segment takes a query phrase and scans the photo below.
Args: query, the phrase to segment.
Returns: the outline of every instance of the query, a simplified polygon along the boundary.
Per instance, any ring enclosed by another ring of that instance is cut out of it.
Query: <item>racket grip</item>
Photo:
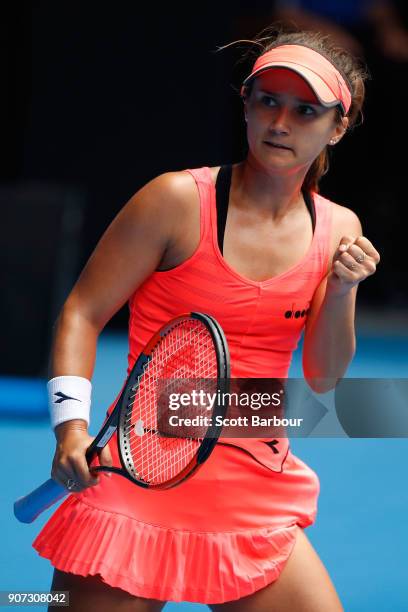
[[[14,504],[14,512],[15,516],[20,522],[27,523],[33,522],[40,514],[59,500],[69,494],[69,491],[64,487],[56,483],[53,479],[49,479],[33,491],[24,497],[18,499]]]

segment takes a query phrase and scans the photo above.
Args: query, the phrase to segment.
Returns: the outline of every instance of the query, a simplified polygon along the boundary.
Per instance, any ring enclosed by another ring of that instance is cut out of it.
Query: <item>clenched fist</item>
[[[347,293],[351,288],[358,284],[369,276],[375,273],[377,265],[380,260],[380,255],[369,240],[364,237],[353,238],[349,236],[343,236],[341,240],[338,248],[333,258],[332,267],[328,277],[328,289],[333,293],[340,295]]]

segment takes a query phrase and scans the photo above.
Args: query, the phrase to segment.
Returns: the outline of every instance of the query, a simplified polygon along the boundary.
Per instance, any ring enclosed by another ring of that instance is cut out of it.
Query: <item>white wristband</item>
[[[52,427],[54,430],[56,426],[66,421],[74,419],[84,419],[89,426],[90,418],[91,392],[92,388],[91,382],[85,378],[77,376],[60,376],[51,379],[47,384],[48,396],[48,402]]]

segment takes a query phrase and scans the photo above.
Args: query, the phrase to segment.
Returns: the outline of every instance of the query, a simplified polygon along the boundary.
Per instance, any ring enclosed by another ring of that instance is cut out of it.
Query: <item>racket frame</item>
[[[190,318],[197,320],[204,324],[211,336],[216,350],[217,368],[217,393],[223,394],[229,391],[230,363],[228,345],[223,330],[217,321],[210,315],[196,312],[192,312],[180,315],[163,325],[152,337],[136,361],[112,412],[86,452],[86,458],[89,464],[117,431],[117,438],[118,454],[122,468],[105,466],[92,466],[92,471],[101,471],[117,473],[141,487],[156,490],[163,490],[177,486],[193,474],[208,458],[213,450],[222,431],[222,425],[216,425],[216,417],[224,418],[226,411],[226,406],[215,401],[211,416],[212,424],[208,429],[197,452],[184,469],[171,479],[162,483],[149,483],[132,475],[136,473],[128,447],[126,437],[122,433],[125,428],[125,420],[127,416],[127,406],[130,394],[136,394],[144,370],[153,357],[155,349],[162,339],[179,324]]]

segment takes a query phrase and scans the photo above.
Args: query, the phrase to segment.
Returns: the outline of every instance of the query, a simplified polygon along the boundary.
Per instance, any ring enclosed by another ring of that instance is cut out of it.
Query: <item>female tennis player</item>
[[[365,236],[355,212],[329,201],[318,193],[318,181],[327,169],[327,150],[337,145],[359,116],[364,98],[364,72],[351,56],[317,33],[282,33],[256,41],[260,53],[242,88],[244,116],[247,123],[248,155],[237,164],[167,173],[154,179],[133,196],[106,231],[64,306],[57,322],[51,371],[67,401],[50,405],[57,442],[51,477],[73,492],[54,514],[33,543],[36,550],[55,566],[53,590],[69,590],[72,610],[160,611],[167,601],[205,602],[213,611],[246,612],[280,611],[333,612],[343,608],[324,566],[303,531],[315,521],[319,488],[318,476],[291,452],[287,438],[268,445],[263,439],[248,438],[230,447],[219,443],[200,472],[177,488],[150,493],[119,476],[91,475],[84,454],[92,439],[88,433],[91,379],[98,335],[112,315],[128,300],[130,309],[129,338],[129,370],[146,341],[163,323],[183,312],[200,311],[212,315],[221,324],[229,343],[232,377],[285,377],[300,335],[304,329],[303,367],[305,377],[314,390],[325,392],[344,374],[355,350],[354,314],[357,285],[375,272],[380,255]],[[117,452],[113,438],[99,459],[108,466]]]

